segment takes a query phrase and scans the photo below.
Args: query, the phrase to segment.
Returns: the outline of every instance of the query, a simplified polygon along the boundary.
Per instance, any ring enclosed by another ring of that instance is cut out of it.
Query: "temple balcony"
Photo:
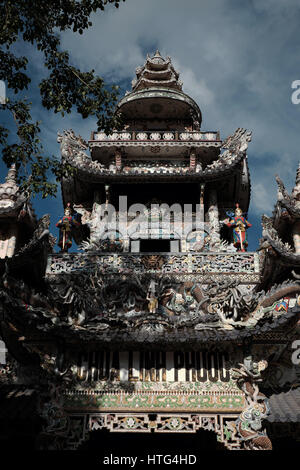
[[[219,132],[184,131],[168,130],[155,130],[149,131],[140,130],[136,131],[125,131],[113,132],[110,136],[102,132],[93,132],[89,144],[93,159],[98,159],[102,160],[102,156],[113,154],[117,148],[121,149],[128,157],[135,156],[144,157],[148,155],[153,157],[160,158],[160,156],[170,157],[174,155],[178,157],[187,156],[193,147],[195,150],[195,154],[201,157],[202,160],[207,163],[213,160],[218,155],[222,142],[220,138]]]

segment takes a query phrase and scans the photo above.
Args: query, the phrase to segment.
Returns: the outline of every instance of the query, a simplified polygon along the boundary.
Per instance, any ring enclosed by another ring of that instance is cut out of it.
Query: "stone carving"
[[[300,263],[300,256],[289,243],[283,241],[273,224],[273,219],[263,215],[262,217],[263,237],[260,241],[260,246],[259,250],[263,253],[261,266],[264,268],[264,277],[270,276],[272,278],[271,271],[276,272],[276,266],[280,267],[281,265],[298,267]],[[275,267],[272,262],[273,260],[276,262]]]
[[[69,419],[64,409],[63,396],[57,384],[51,383],[49,392],[40,393],[39,414],[43,421],[43,429],[39,436],[38,445],[39,450],[47,449],[48,450],[62,450],[69,432]]]
[[[127,277],[95,271],[91,273],[84,271],[47,278],[47,289],[43,294],[30,291],[23,281],[17,281],[7,275],[5,281],[5,291],[1,290],[4,307],[10,316],[18,315],[18,320],[33,325],[44,331],[60,331],[63,335],[67,334],[94,335],[107,331],[109,335],[122,334],[129,331],[135,338],[139,331],[141,341],[144,333],[149,338],[158,333],[171,332],[189,331],[188,335],[196,335],[208,331],[222,331],[226,334],[238,332],[241,338],[243,334],[252,334],[254,325],[264,330],[276,328],[278,324],[287,322],[296,318],[300,308],[295,298],[300,292],[299,282],[287,282],[275,287],[268,292],[255,293],[245,286],[240,286],[237,280],[224,279],[221,283],[210,281],[205,287],[196,282],[181,282],[171,277],[152,274],[134,275]]]
[[[107,413],[91,413],[82,414],[78,413],[69,415],[70,424],[69,433],[64,445],[64,449],[78,449],[79,445],[87,440],[91,431],[103,429],[107,429],[111,432],[143,432],[166,433],[178,431],[181,432],[194,433],[201,429],[208,431],[214,431],[217,435],[218,439],[227,449],[238,449],[240,444],[238,440],[230,439],[228,433],[224,432],[228,420],[232,420],[236,415],[232,413],[229,417],[225,414],[185,413],[178,414],[172,413],[161,413],[153,416],[146,413],[136,413],[132,414],[126,413],[117,413],[113,412]]]
[[[263,427],[262,422],[270,412],[267,398],[260,392],[257,384],[262,381],[261,373],[267,366],[267,361],[263,360],[258,363],[253,363],[249,366],[240,363],[240,369],[233,369],[235,373],[238,383],[244,392],[246,397],[247,405],[246,409],[242,412],[234,423],[231,423],[231,428],[237,435],[241,442],[241,446],[247,450],[272,450],[272,445],[270,440],[267,435],[266,431]]]
[[[112,253],[117,252],[115,253],[122,252],[124,248],[124,246],[123,242],[121,239],[117,239],[113,237],[109,237],[111,238],[105,238],[98,241],[91,241],[91,239],[86,240],[82,242],[79,248],[84,250],[85,251],[90,251],[107,252]]]
[[[297,170],[295,185],[292,191],[291,195],[288,194],[282,181],[277,175],[276,180],[278,187],[278,192],[277,196],[279,205],[283,208],[285,208],[292,217],[296,219],[300,218],[300,163]]]
[[[289,231],[292,236],[294,248],[296,255],[300,255],[300,164],[297,171],[297,172],[295,185],[292,192],[291,196],[287,193],[281,180],[277,175],[276,179],[278,186],[278,205],[281,209],[280,218],[290,225]]]
[[[229,151],[237,153],[238,151],[242,151],[243,152],[247,150],[248,146],[248,144],[251,140],[252,136],[252,132],[246,130],[246,129],[242,128],[238,128],[233,135],[230,136],[223,140],[222,145],[222,147],[229,150]]]
[[[184,287],[181,293],[172,288],[165,291],[162,296],[163,298],[163,304],[168,312],[171,312],[176,315],[180,315],[189,312],[196,312],[198,306],[197,299],[197,294],[194,294],[194,291],[197,290],[197,286],[195,284],[191,287]]]
[[[147,270],[160,270],[164,264],[165,262],[165,257],[161,255],[142,255],[141,260],[141,262]]]
[[[300,166],[297,171],[296,182],[291,195],[288,194],[282,182],[277,175],[276,179],[278,186],[278,200],[272,215],[272,217],[262,216],[263,237],[260,241],[260,249],[262,279],[266,286],[270,285],[280,277],[282,270],[286,270],[287,273],[292,268],[296,268],[300,266],[300,210],[299,202],[300,194]]]
[[[216,273],[254,274],[259,272],[258,255],[253,253],[220,253],[194,253],[170,255],[156,255],[152,255],[132,254],[127,253],[111,255],[103,255],[96,253],[91,254],[87,253],[82,254],[76,253],[62,255],[52,255],[49,261],[47,275],[54,274],[65,273],[80,270],[92,271],[96,268],[100,269],[105,268],[106,272],[130,273],[134,271],[136,273],[143,273],[150,272],[161,269],[163,274],[190,273],[194,275]],[[159,260],[159,264],[155,266],[156,260]]]
[[[205,305],[208,313],[213,314],[217,313],[219,317],[226,323],[230,318],[234,321],[247,317],[250,312],[258,305],[259,294],[251,292],[247,292],[243,286],[240,286],[238,281],[225,280],[222,283],[211,283],[204,292],[204,297],[205,301],[202,305],[202,309]]]
[[[72,129],[70,130],[65,130],[62,134],[58,133],[58,137],[57,140],[61,144],[61,148],[65,155],[66,154],[73,154],[74,149],[78,158],[82,155],[86,156],[87,155],[83,152],[88,148],[87,144],[81,136],[77,137]]]
[[[56,243],[56,239],[49,231],[50,222],[50,218],[49,214],[45,214],[42,218],[38,220],[37,225],[29,242],[18,250],[17,255],[25,254],[31,251],[41,243],[43,239],[47,240],[49,247],[49,252],[52,252],[53,248]]]
[[[263,241],[267,240],[269,242],[269,246],[273,246],[273,248],[280,252],[285,253],[293,253],[293,248],[287,242],[283,242],[280,237],[277,231],[274,227],[273,224],[273,220],[269,217],[265,215],[262,215],[262,223],[263,231],[262,233],[263,237]],[[266,245],[263,247],[265,248],[268,246]]]

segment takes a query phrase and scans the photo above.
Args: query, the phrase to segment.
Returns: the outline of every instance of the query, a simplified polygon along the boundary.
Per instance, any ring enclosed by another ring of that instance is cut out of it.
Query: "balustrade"
[[[102,132],[93,133],[92,140],[102,142],[109,141],[147,141],[151,142],[168,141],[177,141],[181,142],[194,141],[198,142],[201,141],[219,141],[220,137],[218,132],[185,131],[181,132],[175,131],[121,131],[115,132],[109,135]]]

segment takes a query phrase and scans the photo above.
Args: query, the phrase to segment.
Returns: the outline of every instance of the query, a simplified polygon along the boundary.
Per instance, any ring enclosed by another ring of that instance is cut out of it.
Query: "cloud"
[[[194,71],[190,68],[181,66],[178,61],[173,61],[176,70],[180,72],[180,79],[184,84],[184,91],[194,99],[200,106],[203,105],[208,106],[214,104],[215,96],[213,92],[209,87],[205,80],[200,78],[195,75]]]
[[[274,196],[273,192],[262,183],[255,183],[253,186],[253,195],[252,202],[254,206],[255,210],[256,213],[261,214],[268,212],[270,212],[270,208],[274,205]]]

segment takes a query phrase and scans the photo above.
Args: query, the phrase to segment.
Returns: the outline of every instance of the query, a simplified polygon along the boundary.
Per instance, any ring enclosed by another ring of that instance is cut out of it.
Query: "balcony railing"
[[[214,142],[217,146],[220,142],[220,137],[219,132],[181,131],[158,131],[125,131],[113,132],[112,134],[108,135],[103,132],[96,132],[92,134],[91,141],[106,142],[118,141],[123,142],[175,142]]]

